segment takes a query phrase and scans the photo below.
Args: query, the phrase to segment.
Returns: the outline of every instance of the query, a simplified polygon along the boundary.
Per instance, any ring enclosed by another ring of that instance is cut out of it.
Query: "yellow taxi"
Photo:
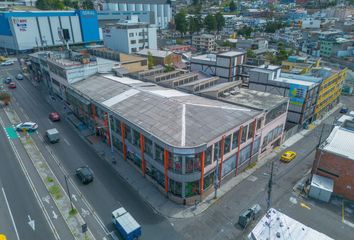
[[[296,156],[296,153],[293,151],[288,151],[284,152],[280,158],[281,161],[285,162],[289,162],[293,160]]]

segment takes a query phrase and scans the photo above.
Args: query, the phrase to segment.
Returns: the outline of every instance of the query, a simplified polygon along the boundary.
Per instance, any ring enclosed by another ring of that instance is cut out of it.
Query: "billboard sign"
[[[15,18],[12,20],[14,25],[20,30],[18,31],[26,31],[28,26],[27,19]]]
[[[289,96],[290,100],[290,104],[297,105],[303,105],[303,104],[305,101],[307,91],[307,87],[302,85],[292,84],[290,84]]]

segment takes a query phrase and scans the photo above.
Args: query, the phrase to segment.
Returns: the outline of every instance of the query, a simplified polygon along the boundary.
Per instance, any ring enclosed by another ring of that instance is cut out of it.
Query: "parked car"
[[[6,62],[2,62],[0,65],[3,66],[8,66],[14,64],[14,62],[10,61],[4,61]]]
[[[340,111],[341,114],[347,114],[349,110],[347,106],[346,108],[345,106],[341,108]]]
[[[16,88],[16,83],[14,82],[9,82],[11,83],[7,86],[11,89],[12,89]]]
[[[12,78],[11,77],[7,77],[4,79],[4,83],[8,84],[12,82]]]
[[[87,184],[93,181],[94,177],[93,172],[88,166],[84,166],[77,168],[75,173],[76,175],[83,184]]]
[[[55,121],[60,121],[60,114],[57,112],[51,112],[49,115],[49,119],[54,122]]]
[[[285,162],[289,162],[293,160],[296,156],[297,154],[293,151],[287,151],[283,153],[280,159],[281,161]]]
[[[259,204],[255,204],[250,208],[248,209],[239,216],[238,224],[244,229],[249,225],[251,221],[255,220],[255,219],[259,213],[261,209],[260,205]]]
[[[18,74],[16,77],[17,80],[23,80],[23,75],[22,74]]]
[[[36,123],[32,122],[24,122],[26,123],[21,123],[17,125],[16,126],[16,131],[25,131],[32,132],[37,130],[38,129],[38,125]]]

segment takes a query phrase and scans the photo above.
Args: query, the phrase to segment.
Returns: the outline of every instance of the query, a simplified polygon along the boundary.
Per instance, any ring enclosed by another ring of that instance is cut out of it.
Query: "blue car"
[[[349,110],[347,107],[342,107],[340,111],[341,114],[347,114]]]

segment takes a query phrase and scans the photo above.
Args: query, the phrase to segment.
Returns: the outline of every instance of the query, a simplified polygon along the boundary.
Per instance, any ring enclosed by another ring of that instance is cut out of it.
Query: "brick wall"
[[[313,166],[312,172],[319,175],[330,178],[334,180],[334,193],[343,197],[354,201],[354,160],[349,159],[345,157],[333,154],[325,151],[317,150],[315,160]]]

